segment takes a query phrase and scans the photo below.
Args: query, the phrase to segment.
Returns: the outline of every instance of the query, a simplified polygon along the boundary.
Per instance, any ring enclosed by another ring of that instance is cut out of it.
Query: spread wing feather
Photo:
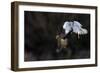
[[[89,32],[85,29],[81,27],[83,26],[77,21],[71,22],[66,21],[63,26],[64,31],[65,29],[65,34],[68,34],[71,30],[72,28],[74,33],[82,35],[83,34],[87,34]],[[73,25],[72,26],[72,24],[73,24]]]
[[[81,27],[83,26],[79,23],[80,22],[74,21],[74,26],[71,28],[73,28],[73,32],[81,35],[83,34],[87,34],[89,32],[85,29]]]
[[[71,31],[71,27],[69,23],[69,22],[66,21],[63,26],[64,31],[65,29],[65,34],[67,34]]]

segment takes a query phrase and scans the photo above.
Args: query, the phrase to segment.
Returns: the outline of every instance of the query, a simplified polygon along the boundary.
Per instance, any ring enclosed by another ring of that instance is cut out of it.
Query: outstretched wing
[[[88,32],[86,29],[82,28],[82,26],[79,22],[75,21],[74,20],[74,24],[72,28],[73,28],[73,32],[81,35],[82,34],[87,34]]]
[[[63,26],[64,31],[65,29],[65,34],[68,34],[69,33],[71,29],[70,22],[66,21]]]

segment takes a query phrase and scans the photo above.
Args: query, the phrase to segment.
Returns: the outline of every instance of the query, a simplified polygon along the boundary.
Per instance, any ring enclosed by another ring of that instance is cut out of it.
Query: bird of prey
[[[83,35],[88,33],[87,29],[82,28],[82,24],[81,24],[77,21],[67,21],[65,22],[64,23],[63,28],[65,31],[66,36],[70,31],[71,31],[77,34],[78,34],[78,39],[79,37],[79,35]]]

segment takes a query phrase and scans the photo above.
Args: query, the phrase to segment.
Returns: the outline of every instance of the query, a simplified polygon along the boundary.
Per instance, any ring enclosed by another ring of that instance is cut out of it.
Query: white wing
[[[64,31],[65,29],[65,34],[68,34],[71,29],[71,27],[69,23],[71,22],[66,21],[63,26]]]
[[[87,34],[88,32],[86,29],[82,28],[82,26],[79,22],[75,21],[74,20],[73,32],[74,32],[81,35],[82,34]]]

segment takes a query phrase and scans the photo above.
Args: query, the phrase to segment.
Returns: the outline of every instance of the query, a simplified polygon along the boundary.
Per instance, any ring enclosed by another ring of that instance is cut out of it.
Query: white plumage
[[[66,21],[63,26],[64,31],[65,29],[65,34],[68,34],[72,29],[73,31],[73,32],[80,35],[87,34],[89,32],[85,29],[81,27],[83,26],[77,21],[70,22]]]

